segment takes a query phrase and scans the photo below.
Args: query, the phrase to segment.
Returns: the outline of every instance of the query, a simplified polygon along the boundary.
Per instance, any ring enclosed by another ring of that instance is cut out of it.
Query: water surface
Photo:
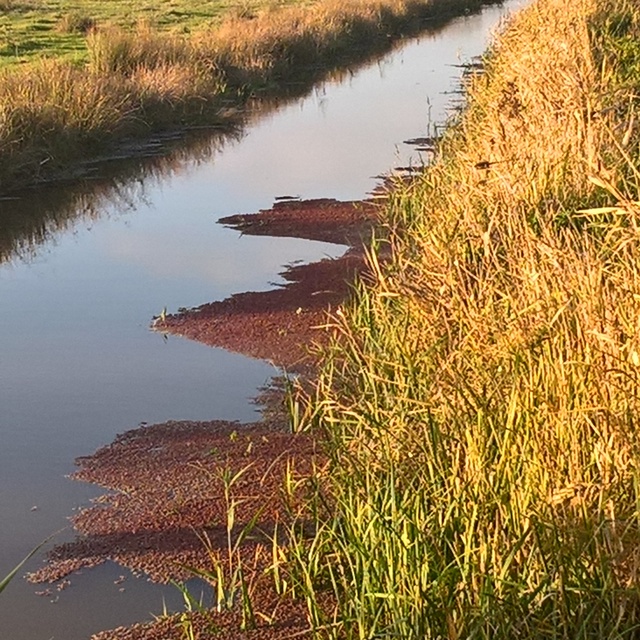
[[[112,441],[116,434],[139,425],[173,419],[221,419],[247,421],[257,418],[250,397],[277,372],[268,364],[180,339],[164,339],[147,328],[153,315],[226,297],[235,292],[267,289],[287,262],[340,256],[343,247],[291,239],[242,236],[215,223],[219,217],[269,208],[277,196],[362,198],[376,186],[375,176],[395,166],[424,160],[404,140],[428,134],[432,124],[446,120],[460,64],[483,52],[490,32],[514,2],[455,21],[438,33],[410,40],[383,58],[314,90],[311,94],[259,119],[234,140],[202,139],[164,158],[129,162],[125,172],[112,162],[99,167],[90,180],[32,191],[16,200],[0,200],[0,575],[4,575],[36,543],[67,524],[66,518],[98,492],[95,488],[66,480],[76,458]],[[15,640],[80,640],[99,630],[146,619],[162,611],[163,598],[169,608],[180,607],[180,596],[174,589],[151,585],[111,563],[71,578],[71,588],[44,597],[33,594],[38,587],[16,580],[0,598],[0,637]],[[128,576],[123,584],[114,584],[122,574]],[[46,221],[35,215],[47,210]]]

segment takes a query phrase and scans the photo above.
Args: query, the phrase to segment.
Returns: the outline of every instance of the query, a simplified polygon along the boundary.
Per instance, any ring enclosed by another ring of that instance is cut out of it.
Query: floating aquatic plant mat
[[[87,457],[78,459],[79,470],[72,475],[74,479],[95,483],[110,490],[73,518],[74,527],[80,534],[76,540],[56,546],[50,553],[47,565],[29,576],[32,581],[57,581],[84,567],[90,567],[111,560],[160,582],[188,579],[194,575],[188,567],[210,571],[212,556],[225,557],[230,535],[234,544],[245,528],[251,524],[251,531],[243,537],[244,552],[253,556],[259,546],[271,547],[270,539],[278,520],[285,521],[288,507],[282,500],[281,491],[287,473],[293,478],[309,474],[317,456],[314,439],[304,434],[295,435],[265,424],[244,424],[215,421],[211,422],[170,422],[142,427],[122,434],[110,445]],[[229,528],[229,509],[235,510],[235,520]]]
[[[366,269],[362,245],[371,234],[374,223],[380,212],[380,205],[372,202],[342,202],[330,199],[316,200],[279,202],[271,209],[254,214],[232,216],[219,221],[250,235],[265,235],[303,238],[352,246],[343,256],[310,264],[291,265],[281,274],[285,281],[284,285],[265,292],[248,292],[236,294],[225,300],[206,304],[194,309],[170,316],[155,324],[155,329],[178,335],[254,357],[268,360],[290,371],[309,373],[318,359],[319,349],[327,346],[333,331],[328,315],[348,299],[354,279]]]

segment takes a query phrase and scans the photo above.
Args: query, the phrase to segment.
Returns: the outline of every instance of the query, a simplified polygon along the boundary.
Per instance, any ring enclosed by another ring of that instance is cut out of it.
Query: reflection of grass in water
[[[317,624],[339,622],[336,638],[636,638],[640,616],[640,500],[638,431],[640,410],[640,131],[638,124],[640,8],[624,0],[541,0],[524,12],[488,61],[488,72],[473,82],[470,106],[441,142],[437,162],[407,190],[397,193],[387,215],[394,258],[386,268],[371,260],[375,287],[358,286],[355,303],[334,321],[340,340],[319,382],[313,420],[328,434],[332,465],[322,478],[328,497],[313,541],[303,540],[289,554],[298,567],[297,591],[305,596]],[[321,599],[328,588],[339,602],[334,612],[322,608]]]
[[[16,260],[31,260],[41,246],[83,221],[98,220],[104,213],[106,208],[117,211],[132,211],[144,198],[145,191],[150,185],[168,178],[188,166],[208,162],[228,144],[240,140],[243,135],[243,121],[248,124],[304,94],[307,86],[290,87],[287,95],[255,106],[240,117],[235,117],[219,134],[208,131],[201,133],[192,132],[152,144],[134,145],[131,150],[118,152],[113,160],[99,161],[95,169],[99,172],[100,178],[90,178],[94,168],[88,165],[78,169],[79,176],[89,176],[26,190],[4,200],[0,199],[2,222],[0,229],[0,263]],[[336,71],[330,79],[340,79],[345,72]],[[147,149],[159,154],[148,156]]]
[[[134,210],[139,202],[143,201],[146,189],[152,184],[163,180],[182,169],[185,165],[209,161],[230,140],[234,140],[241,134],[229,132],[225,135],[208,135],[195,136],[161,156],[104,162],[99,165],[100,178],[87,180],[81,179],[68,183],[55,184],[25,191],[17,195],[15,199],[0,200],[0,211],[2,215],[2,225],[0,229],[0,263],[33,259],[41,246],[84,221],[99,220],[108,208],[113,211],[122,212]]]

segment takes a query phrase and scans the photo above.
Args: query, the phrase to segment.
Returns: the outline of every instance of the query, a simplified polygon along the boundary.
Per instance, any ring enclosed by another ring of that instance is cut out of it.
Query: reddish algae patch
[[[361,246],[370,234],[377,216],[378,204],[371,201],[340,201],[333,199],[291,200],[276,203],[271,209],[252,214],[230,216],[220,219],[220,223],[229,226],[249,235],[265,235],[275,237],[291,237],[354,246]]]
[[[163,324],[155,325],[157,329],[256,358],[267,360],[290,371],[306,371],[315,359],[309,347],[313,345],[320,346],[327,343],[331,335],[330,314],[348,297],[351,283],[364,266],[363,254],[351,251],[338,259],[291,267],[282,274],[288,284],[270,291],[237,294],[223,301],[211,303],[175,316],[169,316]]]
[[[321,200],[279,202],[272,209],[253,214],[228,217],[220,221],[247,234],[294,237],[344,244],[351,247],[341,258],[290,267],[282,275],[286,282],[284,286],[265,292],[250,292],[238,294],[219,302],[214,302],[167,318],[155,324],[156,329],[268,361],[291,371],[306,371],[315,360],[309,345],[324,346],[332,336],[330,316],[348,297],[351,283],[365,268],[363,243],[370,234],[377,215],[378,204],[370,202],[342,202],[327,199]]]
[[[273,563],[272,540],[286,544],[286,525],[304,526],[305,480],[324,464],[316,434],[292,434],[285,428],[286,418],[271,411],[272,418],[252,425],[229,422],[174,422],[140,427],[118,436],[113,443],[77,461],[79,468],[73,478],[101,485],[110,490],[72,519],[79,537],[52,550],[45,566],[30,576],[33,582],[65,582],[72,572],[111,560],[160,582],[192,578],[192,569],[210,571],[219,562],[229,577],[229,549],[241,538],[232,563],[242,565],[256,615],[248,626],[238,605],[230,610],[185,613],[94,635],[94,640],[180,640],[185,637],[183,624],[187,619],[198,639],[311,638],[305,603],[277,595],[269,570]],[[371,202],[339,202],[334,200],[286,201],[256,214],[230,217],[220,221],[248,234],[296,237],[347,245],[343,257],[289,267],[283,274],[285,284],[270,291],[241,293],[155,322],[154,329],[270,361],[287,370],[312,375],[318,350],[332,338],[331,314],[348,298],[352,281],[366,269],[363,247],[374,226],[379,204]],[[298,488],[290,496],[283,491],[287,479]],[[228,514],[233,503],[234,520],[230,528]]]
[[[223,477],[240,475],[230,489],[230,499],[239,503],[232,533],[232,539],[256,516],[256,524],[244,547],[253,553],[258,545],[269,545],[275,522],[287,522],[288,512],[280,492],[287,472],[297,478],[308,476],[317,460],[316,443],[309,434],[292,434],[261,423],[243,424],[215,421],[211,422],[171,422],[139,428],[118,436],[113,443],[78,461],[80,468],[72,477],[102,486],[112,491],[100,497],[93,506],[83,510],[73,519],[74,528],[81,534],[75,541],[56,546],[49,555],[48,564],[29,577],[35,582],[56,581],[81,568],[95,566],[110,559],[137,572],[145,572],[153,581],[164,582],[194,577],[184,566],[208,570],[212,568],[210,553],[224,558],[227,549],[227,503]]]

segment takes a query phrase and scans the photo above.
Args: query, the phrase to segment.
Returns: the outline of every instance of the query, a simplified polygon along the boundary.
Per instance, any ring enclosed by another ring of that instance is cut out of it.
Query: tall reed
[[[625,0],[539,0],[515,19],[487,59],[487,71],[471,83],[467,109],[443,140],[437,161],[416,184],[395,193],[386,220],[392,263],[380,266],[372,252],[371,269],[375,285],[359,285],[354,304],[335,320],[339,338],[318,385],[314,420],[328,435],[332,465],[319,497],[329,506],[312,542],[300,540],[291,556],[314,619],[330,626],[336,638],[631,638],[640,635],[639,409],[640,405],[640,224],[637,109],[640,72],[640,9]],[[319,604],[327,588],[336,598],[335,612]]]

